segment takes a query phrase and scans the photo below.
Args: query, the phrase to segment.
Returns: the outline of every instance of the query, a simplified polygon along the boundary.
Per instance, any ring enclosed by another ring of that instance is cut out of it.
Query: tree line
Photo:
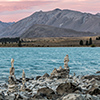
[[[15,38],[1,38],[0,41],[3,45],[4,44],[10,43],[8,44],[13,43],[15,43],[13,42],[18,43],[19,48],[20,47],[22,46],[21,43],[22,42],[20,38],[18,37]]]
[[[85,43],[85,45],[88,45],[86,46],[91,45],[92,45],[92,38],[90,38],[88,42],[88,39]],[[83,40],[80,40],[79,44],[82,45],[84,45]]]

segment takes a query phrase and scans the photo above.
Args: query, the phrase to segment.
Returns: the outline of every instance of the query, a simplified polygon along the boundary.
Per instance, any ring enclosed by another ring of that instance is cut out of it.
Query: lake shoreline
[[[9,75],[9,77],[8,82],[0,84],[0,100],[35,100],[69,100],[73,99],[74,100],[78,100],[79,97],[80,99],[81,100],[85,100],[89,99],[94,100],[100,100],[100,75],[89,75],[79,76],[81,75],[76,76],[75,73],[72,75],[69,74],[69,69],[62,68],[61,65],[58,69],[54,68],[50,75],[46,73],[42,76],[37,76],[34,78],[26,78],[26,75],[23,69],[22,78],[17,79],[15,75],[13,74]],[[9,78],[11,77],[12,79]]]

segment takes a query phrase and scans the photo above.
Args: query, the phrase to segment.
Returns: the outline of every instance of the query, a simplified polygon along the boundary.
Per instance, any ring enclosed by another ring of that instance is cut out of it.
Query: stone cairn
[[[55,77],[61,78],[65,78],[69,76],[69,73],[70,71],[68,66],[69,58],[67,54],[64,59],[64,67],[63,69],[61,65],[58,70],[57,68],[56,70],[56,68],[52,71],[51,76],[51,78],[57,78]]]
[[[26,82],[25,73],[23,69],[22,78],[22,85],[20,90],[23,91],[27,90],[26,89],[26,85],[25,84]]]
[[[67,54],[64,59],[64,67],[68,72],[69,75],[69,70],[70,72],[68,64],[69,60],[69,58]]]
[[[8,82],[9,82],[8,86],[8,90],[9,92],[13,92],[17,91],[16,78],[14,74],[15,72],[14,63],[14,59],[12,57],[11,62],[10,74],[9,78]]]

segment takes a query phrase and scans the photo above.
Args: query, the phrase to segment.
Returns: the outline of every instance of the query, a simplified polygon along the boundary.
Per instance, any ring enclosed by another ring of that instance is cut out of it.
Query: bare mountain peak
[[[18,37],[22,36],[22,34],[29,31],[30,27],[34,29],[33,31],[34,33],[35,28],[33,27],[37,27],[35,26],[33,26],[37,24],[40,25],[44,25],[42,29],[40,30],[43,30],[43,28],[49,25],[49,26],[53,26],[51,27],[47,27],[50,28],[51,29],[53,27],[68,29],[71,29],[77,31],[89,32],[100,33],[100,17],[99,17],[96,15],[95,15],[88,13],[84,13],[77,11],[66,9],[60,10],[62,9],[57,8],[51,11],[39,11],[32,14],[32,15],[17,22],[11,26],[0,32],[0,37]],[[53,28],[53,33],[57,31],[54,31],[55,28]],[[38,27],[39,29],[40,27],[40,26]],[[47,30],[45,31],[48,32]],[[50,31],[49,29],[48,30]]]
[[[55,11],[63,11],[61,9],[57,8],[55,9],[53,10]]]

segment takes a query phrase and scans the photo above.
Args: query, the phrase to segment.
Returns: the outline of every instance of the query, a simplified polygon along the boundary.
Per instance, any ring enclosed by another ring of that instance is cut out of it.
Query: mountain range
[[[14,24],[14,22],[10,22],[8,23],[0,21],[0,30],[2,30],[13,24]]]
[[[12,25],[9,25],[9,26],[2,29],[2,31],[0,28],[0,38],[5,37],[17,37],[26,38],[43,37],[70,37],[85,36],[89,36],[100,35],[100,13],[94,14],[87,13],[83,13],[78,11],[69,10],[65,9],[64,10],[58,9],[53,9],[55,10],[45,12],[41,11],[33,13],[32,15],[17,22]]]

